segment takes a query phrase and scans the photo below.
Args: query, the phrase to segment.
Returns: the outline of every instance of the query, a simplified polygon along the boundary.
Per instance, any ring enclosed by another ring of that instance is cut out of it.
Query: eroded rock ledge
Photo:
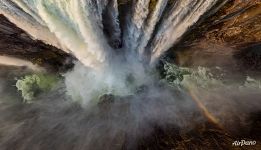
[[[34,63],[47,68],[51,70],[52,71],[63,71],[71,67],[72,65],[72,56],[50,45],[48,45],[42,42],[37,40],[33,40],[29,35],[22,30],[17,27],[6,19],[3,15],[0,15],[0,55],[5,55],[19,58],[23,59],[28,60]]]
[[[261,0],[248,0],[244,1],[240,0],[229,0],[219,11],[196,26],[185,36],[183,38],[179,44],[171,49],[170,52],[175,59],[176,63],[183,66],[198,66],[198,65],[210,67],[211,66],[223,66],[228,68],[243,71],[261,71],[261,56],[260,52],[261,40]]]

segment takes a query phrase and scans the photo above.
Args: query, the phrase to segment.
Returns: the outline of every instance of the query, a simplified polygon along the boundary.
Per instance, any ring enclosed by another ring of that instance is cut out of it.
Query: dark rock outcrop
[[[51,70],[52,71],[64,71],[72,67],[72,56],[69,55],[61,50],[37,40],[33,40],[28,34],[7,20],[4,16],[0,15],[0,55],[5,55],[19,58],[23,59],[28,60],[34,63],[47,68]]]
[[[178,45],[172,48],[169,52],[174,58],[176,63],[183,66],[199,66],[199,65],[208,67],[213,66],[222,66],[239,70],[260,70],[260,66],[256,65],[261,63],[261,59],[255,59],[251,60],[252,65],[249,68],[249,58],[246,51],[255,45],[259,45],[261,42],[261,1],[259,0],[251,1],[253,0],[240,1],[242,0],[229,0],[218,12],[204,20],[199,24],[193,27],[193,29],[182,38]],[[252,56],[256,54],[251,52],[251,58],[257,58],[260,56]]]

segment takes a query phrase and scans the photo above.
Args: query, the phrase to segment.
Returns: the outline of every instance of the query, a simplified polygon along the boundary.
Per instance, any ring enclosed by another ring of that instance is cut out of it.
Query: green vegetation
[[[210,69],[203,67],[199,67],[195,69],[179,67],[174,64],[169,63],[165,63],[164,65],[164,69],[165,73],[164,79],[169,85],[177,87],[189,87],[194,86],[204,88],[206,89],[211,88],[220,87],[224,85],[223,81],[214,77],[214,75],[212,74]]]
[[[27,75],[24,77],[18,80],[17,79],[16,86],[17,88],[21,93],[25,103],[30,103],[34,100],[37,95],[43,92],[46,92],[50,90],[55,86],[59,79],[60,78],[54,75],[40,74],[34,74],[30,75]]]
[[[202,67],[198,67],[197,69],[193,70],[191,70],[191,74],[188,76],[184,76],[184,81],[181,83],[185,86],[193,86],[200,87],[206,89],[212,88],[211,89],[218,87],[219,88],[223,86],[224,86],[224,84],[222,80],[217,78],[212,74],[210,69]]]
[[[165,73],[164,71],[165,78],[164,76],[164,78],[170,85],[175,86],[180,85],[183,80],[184,80],[184,76],[186,75],[190,75],[192,72],[187,68],[183,68],[179,67],[174,64],[173,64],[166,62],[165,61],[164,68]]]
[[[179,67],[174,64],[169,63],[165,63],[164,66],[164,75],[163,80],[167,82],[170,86],[179,87],[193,87],[202,88],[206,90],[207,90],[224,87],[229,88],[235,87],[243,89],[246,88],[261,89],[261,82],[260,80],[254,79],[248,76],[245,79],[245,81],[241,82],[236,81],[232,78],[226,79],[227,81],[226,82],[218,76],[222,75],[223,71],[221,68],[217,68],[220,72],[219,73],[214,75],[212,74],[213,70],[203,67],[198,66],[200,67],[194,69],[192,68],[185,68]]]

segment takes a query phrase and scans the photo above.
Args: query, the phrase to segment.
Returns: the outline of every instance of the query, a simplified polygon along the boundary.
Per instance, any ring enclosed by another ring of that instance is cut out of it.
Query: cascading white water
[[[108,64],[108,59],[113,58],[114,48],[108,42],[121,42],[121,31],[118,18],[119,14],[117,0],[110,1],[106,0],[0,0],[0,13],[5,15],[11,21],[37,39],[42,40],[49,44],[56,46],[75,55],[84,65],[96,68],[100,65]],[[179,0],[175,1],[159,0],[133,0],[131,10],[126,17],[127,22],[123,30],[123,48],[127,56],[132,54],[134,58],[145,59],[145,55],[150,54],[146,57],[152,63],[157,61],[162,54],[178,41],[179,38],[207,11],[219,0]],[[104,29],[106,27],[110,29],[111,35],[109,38],[105,36]],[[167,5],[169,5],[168,12],[163,13]],[[156,25],[158,26],[156,31]]]
[[[223,136],[219,131],[212,127],[212,122],[221,127],[225,125],[230,128],[239,127],[238,131],[248,130],[254,131],[248,120],[254,113],[260,113],[260,95],[261,81],[248,77],[243,85],[231,84],[226,80],[222,82],[223,74],[219,76],[213,75],[207,69],[199,67],[198,70],[168,66],[166,78],[173,88],[163,82],[155,81],[153,69],[144,66],[157,62],[160,56],[179,40],[189,28],[197,22],[201,16],[207,12],[219,0],[134,0],[127,7],[132,9],[121,10],[122,6],[118,5],[120,0],[0,0],[0,12],[19,27],[24,30],[34,38],[55,46],[75,56],[80,61],[75,63],[73,70],[64,74],[65,79],[50,91],[45,91],[36,97],[34,102],[28,105],[20,104],[20,99],[15,88],[6,87],[13,84],[13,78],[19,76],[16,70],[12,72],[12,76],[4,74],[9,71],[4,68],[0,70],[0,136],[0,149],[60,149],[65,150],[106,149],[138,149],[140,142],[144,150],[143,143],[158,144],[162,149],[161,141],[150,141],[151,134],[155,128],[165,129],[170,127],[172,130],[163,130],[159,132],[163,144],[173,143],[179,147],[180,137],[186,136],[190,139],[197,139],[198,135],[190,137],[189,135],[192,130],[194,135],[194,124],[198,130],[199,124],[204,123],[203,127],[207,129],[210,124],[211,137],[215,146]],[[32,69],[38,69],[38,66],[23,60],[0,56],[0,64],[19,66],[26,66]],[[32,93],[31,88],[39,92],[29,77],[24,83],[24,91]],[[89,106],[82,109],[78,104],[71,101],[72,99]],[[98,105],[90,105],[93,99],[99,100]],[[181,85],[190,93],[184,92],[183,88],[175,89]],[[162,132],[168,132],[166,141]],[[208,136],[204,136],[209,144],[211,144]],[[126,11],[127,16],[123,16],[122,11]],[[218,72],[224,71],[217,67]],[[255,119],[251,124],[256,124]],[[173,81],[173,77],[179,76]],[[176,138],[172,139],[173,133]],[[225,141],[228,135],[226,132]],[[67,96],[65,92],[71,96]]]
[[[94,96],[90,96],[101,92],[108,93],[114,93],[118,95],[124,94],[129,95],[132,90],[130,84],[137,86],[143,85],[151,81],[150,76],[146,74],[146,69],[149,64],[153,65],[172,45],[176,43],[189,28],[198,21],[200,17],[216,4],[218,0],[178,0],[174,1],[170,0],[135,0],[131,1],[130,10],[126,10],[126,16],[122,16],[118,4],[121,0],[0,0],[0,13],[6,16],[12,22],[36,39],[41,40],[48,44],[50,44],[74,55],[84,66],[78,63],[72,72],[65,74],[68,93],[74,97],[80,97],[88,102]],[[129,78],[133,78],[131,83],[126,82]],[[119,17],[125,17],[124,21],[120,21]]]
[[[34,38],[45,41],[47,43],[55,46],[60,45],[63,50],[68,51],[74,55],[84,64],[91,67],[96,68],[100,65],[105,61],[105,57],[112,51],[107,43],[105,38],[103,34],[102,16],[102,12],[105,6],[102,6],[103,2],[99,4],[93,1],[83,1],[73,0],[69,1],[53,0],[30,0],[18,1],[0,0],[1,13],[3,14],[13,22],[19,27],[23,29],[33,36]],[[59,44],[54,42],[56,38],[59,42]],[[54,34],[55,37],[49,36]],[[17,19],[19,18],[25,18],[23,19]],[[43,30],[47,28],[49,30]]]
[[[156,34],[152,42],[150,51],[151,53],[151,63],[155,62],[162,54],[177,42],[188,29],[190,27],[195,23],[197,22],[200,17],[201,16],[214,5],[217,3],[217,0],[193,0],[195,1],[187,0],[179,0],[181,1],[176,1],[169,13],[167,13],[165,17],[161,23],[160,22],[159,28],[156,32]]]

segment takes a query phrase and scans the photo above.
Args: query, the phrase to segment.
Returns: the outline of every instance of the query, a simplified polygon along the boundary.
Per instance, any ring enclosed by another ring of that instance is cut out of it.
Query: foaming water
[[[236,87],[231,88],[221,87],[218,85],[216,88],[207,90],[198,86],[189,88],[191,96],[179,88],[171,88],[162,83],[151,83],[142,89],[131,92],[132,94],[123,96],[103,95],[93,101],[93,105],[83,105],[72,100],[66,93],[68,92],[65,84],[73,84],[71,83],[60,83],[49,92],[43,93],[37,97],[33,103],[29,104],[22,103],[21,99],[17,94],[16,89],[12,86],[13,78],[18,75],[16,71],[5,69],[0,71],[0,114],[0,149],[6,150],[11,149],[21,150],[34,149],[82,150],[89,149],[98,150],[105,149],[128,149],[133,150],[138,149],[144,138],[151,136],[156,128],[167,129],[170,127],[175,131],[175,135],[178,137],[191,131],[199,124],[209,123],[215,119],[214,124],[218,124],[222,130],[220,132],[240,134],[248,133],[255,130],[255,120],[251,120],[251,114],[260,112],[260,90],[254,90],[247,86],[240,89]],[[91,95],[87,93],[96,87],[85,86],[93,81],[84,76],[89,81],[80,80],[75,82],[84,94],[81,98],[87,102]],[[216,128],[213,131],[217,137],[220,133]],[[221,136],[225,140],[231,140],[226,136]],[[80,64],[77,68],[85,69]],[[171,139],[173,135],[166,135]],[[214,144],[219,139],[215,138]],[[233,92],[225,92],[233,89]],[[169,142],[179,143],[171,140]],[[228,142],[229,146],[233,140]],[[78,79],[83,79],[78,75]],[[196,84],[192,81],[191,85]],[[214,138],[211,135],[210,139]],[[97,85],[100,86],[105,83]]]
[[[96,104],[100,96],[104,94],[112,94],[120,96],[132,95],[136,91],[138,87],[149,84],[154,82],[156,76],[150,74],[142,66],[135,64],[131,64],[125,65],[125,63],[119,64],[116,66],[106,68],[102,70],[94,70],[90,68],[85,67],[81,62],[77,62],[73,70],[64,74],[65,80],[66,85],[68,93],[67,94],[73,97],[76,101],[79,101],[84,104],[89,104],[91,100],[96,100]]]
[[[9,83],[1,84],[0,94],[5,96],[1,99],[0,112],[1,113],[0,120],[0,149],[15,149],[19,150],[34,149],[46,149],[77,150],[92,149],[96,150],[103,149],[136,149],[138,145],[138,141],[144,136],[148,135],[153,131],[155,126],[163,127],[170,125],[179,128],[193,128],[192,122],[199,122],[204,121],[204,117],[200,116],[200,113],[195,106],[196,106],[185,93],[181,93],[176,90],[172,90],[162,85],[151,85],[141,93],[137,92],[135,94],[127,96],[109,96],[102,98],[92,106],[88,105],[88,109],[72,101],[66,94],[66,89],[63,83],[59,84],[50,92],[41,94],[34,103],[28,104],[24,104],[18,96],[13,94],[15,90]],[[0,72],[0,82],[9,82],[13,75],[6,77],[2,76],[3,72]],[[11,99],[10,102],[10,95],[13,95]],[[12,74],[12,70],[8,73]],[[181,110],[189,110],[188,112]]]

